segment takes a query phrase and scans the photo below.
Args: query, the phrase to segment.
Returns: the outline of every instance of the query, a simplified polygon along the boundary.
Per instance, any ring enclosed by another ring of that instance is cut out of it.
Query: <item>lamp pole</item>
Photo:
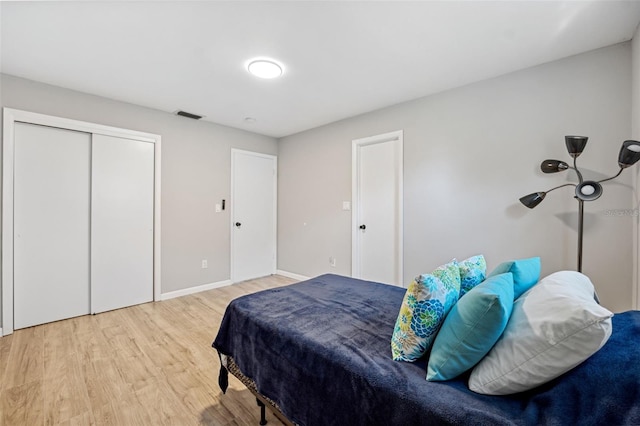
[[[584,201],[578,198],[579,207],[578,218],[578,241],[577,264],[577,271],[582,273],[582,260],[583,238],[583,232],[584,210]]]

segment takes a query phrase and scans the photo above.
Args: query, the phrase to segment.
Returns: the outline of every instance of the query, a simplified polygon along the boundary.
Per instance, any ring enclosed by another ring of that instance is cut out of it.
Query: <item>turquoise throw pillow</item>
[[[493,276],[504,273],[509,272],[513,273],[514,289],[514,299],[516,299],[536,284],[540,280],[541,266],[541,262],[539,256],[527,259],[515,260],[504,262],[499,265],[488,276]]]
[[[431,346],[440,327],[446,316],[458,300],[460,288],[460,276],[458,263],[454,261],[436,268],[431,274],[424,274],[415,278],[407,288],[395,326],[391,341],[392,356],[395,361],[414,361],[422,357]]]
[[[461,297],[477,285],[486,279],[486,262],[483,255],[475,255],[459,263],[461,282],[460,297]]]
[[[506,327],[512,311],[514,302],[514,289],[512,272],[490,277],[469,291],[464,298],[460,299],[446,318],[434,342],[428,363],[427,372],[427,381],[442,381],[452,379],[475,366],[491,349],[501,336]]]

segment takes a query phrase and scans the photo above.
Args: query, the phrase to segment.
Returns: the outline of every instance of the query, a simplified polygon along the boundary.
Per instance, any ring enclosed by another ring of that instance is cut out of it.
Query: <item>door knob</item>
[[[359,228],[363,230],[367,229],[366,228],[366,225],[362,224],[364,225],[360,225]]]
[[[235,226],[239,228],[240,226],[241,228],[241,223],[239,222],[237,222],[236,221]]]

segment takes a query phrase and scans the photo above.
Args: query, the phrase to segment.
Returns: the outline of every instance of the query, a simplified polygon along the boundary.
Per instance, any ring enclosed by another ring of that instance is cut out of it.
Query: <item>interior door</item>
[[[355,237],[354,276],[362,279],[402,286],[402,258],[401,254],[402,214],[402,188],[401,184],[402,174],[401,142],[397,137],[388,140],[382,137],[382,141],[367,141],[356,146],[356,204]]]
[[[91,312],[96,313],[147,302],[153,300],[154,161],[154,143],[101,135],[93,134],[92,154],[91,275]]]
[[[276,265],[276,206],[277,158],[274,156],[232,149],[232,195],[231,199],[232,211],[232,236],[231,275],[232,281],[237,282],[269,275],[275,273]]]
[[[90,277],[90,148],[91,136],[87,133],[24,123],[15,123],[14,186],[14,328],[18,329],[67,318],[88,314],[90,309],[89,281]]]

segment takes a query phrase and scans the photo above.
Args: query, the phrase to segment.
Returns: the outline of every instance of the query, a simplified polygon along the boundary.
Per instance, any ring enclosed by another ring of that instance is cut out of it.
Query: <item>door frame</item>
[[[14,330],[14,312],[13,308],[14,294],[14,253],[13,249],[14,233],[14,138],[15,134],[14,130],[16,122],[52,127],[83,132],[93,134],[99,134],[154,143],[154,203],[153,288],[153,301],[160,300],[161,290],[161,174],[161,136],[154,134],[125,129],[20,110],[4,107],[3,112],[2,206],[2,255],[1,259],[2,273],[1,293],[2,297],[2,335],[12,334]]]
[[[271,271],[272,275],[276,273],[277,265],[277,190],[278,164],[278,159],[276,155],[266,154],[246,150],[231,148],[231,159],[230,194],[231,198],[230,207],[230,220],[229,224],[230,228],[230,279],[231,283],[235,283],[235,254],[234,256],[235,244],[234,240],[235,206],[234,192],[235,186],[235,154],[242,154],[271,159],[274,161],[273,188],[273,231],[274,239],[272,243],[273,247],[273,258]]]
[[[360,223],[361,214],[360,189],[360,151],[362,147],[382,143],[398,141],[399,145],[399,154],[395,166],[397,177],[397,186],[398,196],[396,208],[398,213],[395,234],[397,250],[396,257],[396,261],[398,266],[396,280],[399,286],[404,286],[403,273],[403,130],[399,130],[388,133],[352,140],[352,197],[353,201],[352,210],[352,272],[351,270],[352,277],[358,278],[361,275],[359,257],[360,259],[360,239],[357,224]]]

